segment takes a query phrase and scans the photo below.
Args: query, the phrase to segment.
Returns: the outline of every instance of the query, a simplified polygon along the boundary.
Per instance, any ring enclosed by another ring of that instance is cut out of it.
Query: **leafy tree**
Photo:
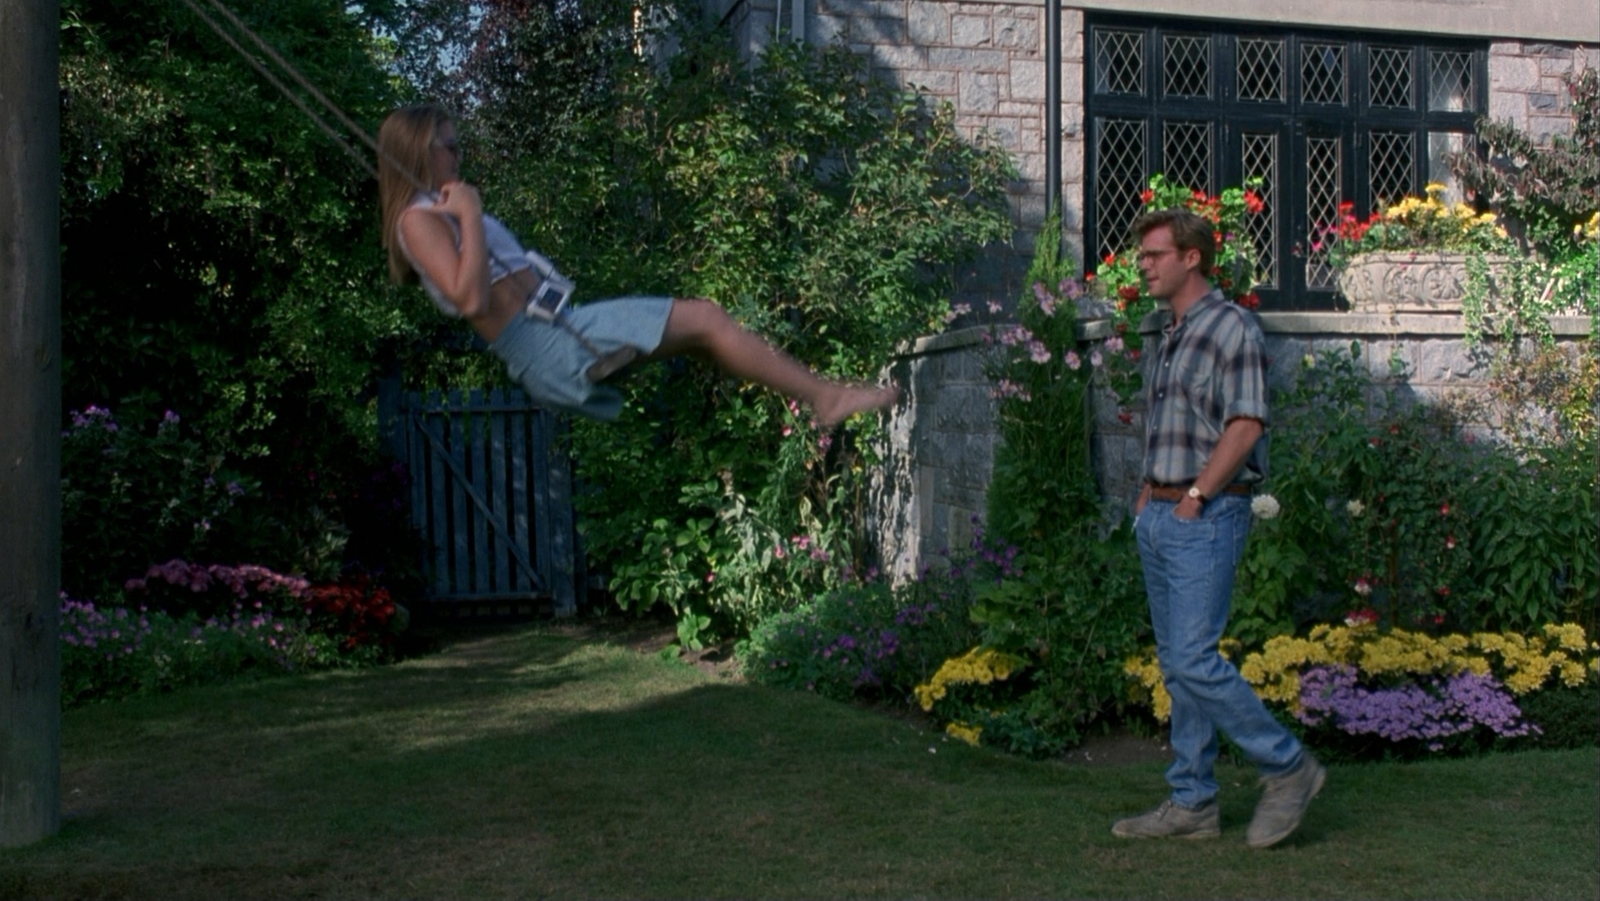
[[[383,283],[385,268],[373,233],[376,188],[362,169],[176,0],[63,0],[61,42],[64,399],[68,411],[109,406],[125,428],[151,428],[167,409],[178,412],[208,455],[232,458],[264,491],[240,504],[251,511],[232,542],[213,540],[211,551],[289,568],[337,566],[349,502],[375,441],[370,389],[382,359],[416,360],[431,343],[435,319],[415,300],[402,301]],[[322,0],[247,0],[233,5],[243,18],[359,122],[373,122],[398,99],[370,27],[386,12],[381,3]],[[92,547],[66,561],[70,586],[114,583],[134,573],[87,573],[97,565]],[[316,559],[299,559],[299,548],[323,546]],[[92,474],[68,471],[84,484]]]
[[[943,328],[956,264],[1012,230],[1004,196],[1011,164],[994,144],[961,136],[950,110],[868,76],[863,60],[844,49],[775,44],[754,60],[740,60],[723,33],[675,32],[678,51],[664,65],[622,56],[604,84],[607,102],[559,125],[563,139],[552,146],[514,139],[512,125],[533,132],[553,120],[521,121],[484,108],[468,118],[469,136],[517,155],[481,168],[488,203],[523,236],[558,260],[590,298],[639,292],[716,298],[744,322],[818,368],[838,377],[875,379],[898,343]],[[679,613],[688,642],[703,628],[741,630],[764,611],[788,605],[837,578],[839,562],[861,563],[854,536],[863,519],[864,461],[858,432],[821,437],[775,396],[732,383],[704,366],[678,365],[644,370],[629,383],[630,411],[617,425],[575,425],[588,550],[626,604],[668,603]],[[784,545],[798,541],[808,550],[798,562]],[[833,561],[828,569],[813,567],[820,553]]]

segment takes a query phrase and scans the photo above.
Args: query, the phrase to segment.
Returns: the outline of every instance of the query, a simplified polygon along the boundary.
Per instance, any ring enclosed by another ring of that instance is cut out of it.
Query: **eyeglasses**
[[[1136,256],[1137,261],[1142,263],[1157,260],[1169,254],[1173,254],[1178,252],[1176,248],[1168,248],[1170,249],[1151,250],[1147,251],[1143,250],[1139,251]]]

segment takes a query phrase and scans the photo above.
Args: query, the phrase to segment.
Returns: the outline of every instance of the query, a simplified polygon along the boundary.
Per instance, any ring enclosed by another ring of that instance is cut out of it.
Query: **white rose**
[[[1273,519],[1279,514],[1281,508],[1279,503],[1271,494],[1262,494],[1257,496],[1252,501],[1251,506],[1252,514],[1261,519]]]
[[[1346,505],[1347,513],[1352,517],[1360,517],[1364,511],[1364,506],[1361,501],[1352,499]]]

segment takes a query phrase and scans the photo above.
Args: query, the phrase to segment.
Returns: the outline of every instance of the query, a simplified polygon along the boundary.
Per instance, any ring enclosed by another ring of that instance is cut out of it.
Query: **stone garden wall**
[[[996,405],[983,371],[986,327],[974,327],[919,341],[894,363],[889,374],[907,395],[891,416],[884,443],[884,460],[871,485],[871,531],[883,570],[901,579],[939,561],[948,550],[968,548],[974,525],[985,517],[987,490],[998,440],[995,430]],[[1448,399],[1480,389],[1487,370],[1465,342],[1461,316],[1442,314],[1364,314],[1332,313],[1264,313],[1260,317],[1270,356],[1269,381],[1275,389],[1291,384],[1307,355],[1360,343],[1362,359],[1375,376],[1386,379],[1395,356],[1407,367],[1406,389],[1420,399]],[[1139,408],[1129,424],[1118,420],[1116,400],[1107,392],[1096,398],[1093,453],[1102,495],[1113,514],[1130,506],[1139,489],[1143,422]],[[1588,334],[1588,318],[1564,316],[1554,321],[1559,342],[1574,343]],[[1092,341],[1106,336],[1103,322],[1085,321],[1083,332]]]

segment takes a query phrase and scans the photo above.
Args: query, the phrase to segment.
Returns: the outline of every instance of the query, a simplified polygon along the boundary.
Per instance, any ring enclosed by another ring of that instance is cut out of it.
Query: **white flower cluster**
[[[1251,505],[1252,514],[1261,519],[1266,520],[1274,518],[1279,514],[1281,507],[1276,498],[1269,494],[1262,494],[1253,498]]]

